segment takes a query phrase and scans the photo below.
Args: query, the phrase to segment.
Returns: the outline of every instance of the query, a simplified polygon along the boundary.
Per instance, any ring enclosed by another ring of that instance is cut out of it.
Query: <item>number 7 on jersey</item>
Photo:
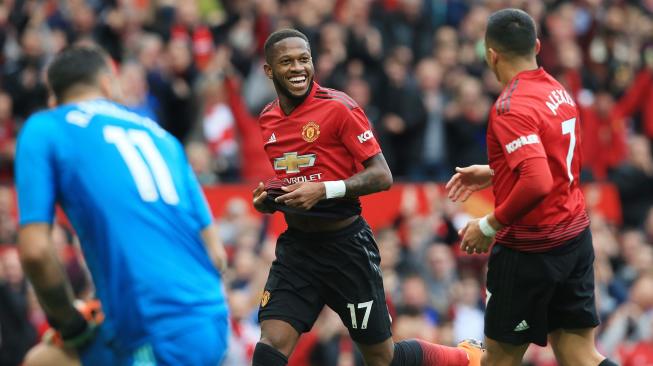
[[[570,134],[570,141],[566,159],[567,171],[568,176],[571,184],[574,179],[571,169],[572,162],[574,150],[576,142],[575,130],[576,118],[572,118],[562,122],[562,135]]]

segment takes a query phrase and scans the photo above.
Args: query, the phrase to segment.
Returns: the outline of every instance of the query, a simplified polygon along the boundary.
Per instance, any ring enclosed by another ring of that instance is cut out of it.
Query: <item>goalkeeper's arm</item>
[[[94,325],[87,321],[74,305],[74,298],[71,285],[58,258],[53,244],[50,239],[50,224],[44,223],[35,223],[26,225],[20,228],[18,239],[18,248],[21,261],[26,275],[34,287],[35,292],[51,326],[59,332],[65,344],[75,347],[83,344],[92,337]]]
[[[212,223],[202,230],[201,235],[210,258],[214,265],[218,270],[218,271],[223,272],[227,267],[227,256],[226,251],[221,241],[219,236],[217,226]]]

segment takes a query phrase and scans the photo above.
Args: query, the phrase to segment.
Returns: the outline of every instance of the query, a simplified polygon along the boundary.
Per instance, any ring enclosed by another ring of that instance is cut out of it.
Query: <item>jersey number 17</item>
[[[179,203],[179,197],[172,178],[170,171],[161,154],[147,132],[143,130],[131,129],[125,129],[115,126],[104,126],[103,133],[105,141],[115,145],[126,164],[133,178],[141,198],[147,202],[153,202],[159,200],[159,191],[163,201],[168,204],[175,205]]]

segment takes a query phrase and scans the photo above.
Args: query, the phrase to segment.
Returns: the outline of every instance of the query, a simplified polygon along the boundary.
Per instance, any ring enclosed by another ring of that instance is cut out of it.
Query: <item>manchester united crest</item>
[[[313,142],[319,137],[320,133],[320,128],[318,124],[314,122],[311,121],[302,127],[302,136],[305,141],[309,142]]]
[[[261,307],[265,307],[268,303],[271,295],[269,291],[265,290],[262,296],[261,303]]]

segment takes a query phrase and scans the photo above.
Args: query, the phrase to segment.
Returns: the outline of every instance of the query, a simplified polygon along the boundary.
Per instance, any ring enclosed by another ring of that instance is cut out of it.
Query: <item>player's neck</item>
[[[290,98],[282,94],[279,94],[279,104],[281,108],[285,115],[288,115],[292,113],[292,111],[304,101],[305,97],[304,97],[300,99],[296,98]]]
[[[279,101],[279,105],[285,115],[290,115],[308,96],[311,92],[312,86],[308,88],[306,94],[300,97],[295,97],[290,95],[284,91],[280,90],[275,86],[277,93]]]
[[[77,103],[90,100],[100,99],[107,98],[101,91],[88,89],[81,91],[77,92],[68,94],[61,100],[59,104],[68,104]]]
[[[500,83],[505,87],[516,75],[524,71],[529,71],[538,69],[537,61],[534,59],[530,60],[516,60],[509,63],[505,63],[499,70],[498,74]]]

